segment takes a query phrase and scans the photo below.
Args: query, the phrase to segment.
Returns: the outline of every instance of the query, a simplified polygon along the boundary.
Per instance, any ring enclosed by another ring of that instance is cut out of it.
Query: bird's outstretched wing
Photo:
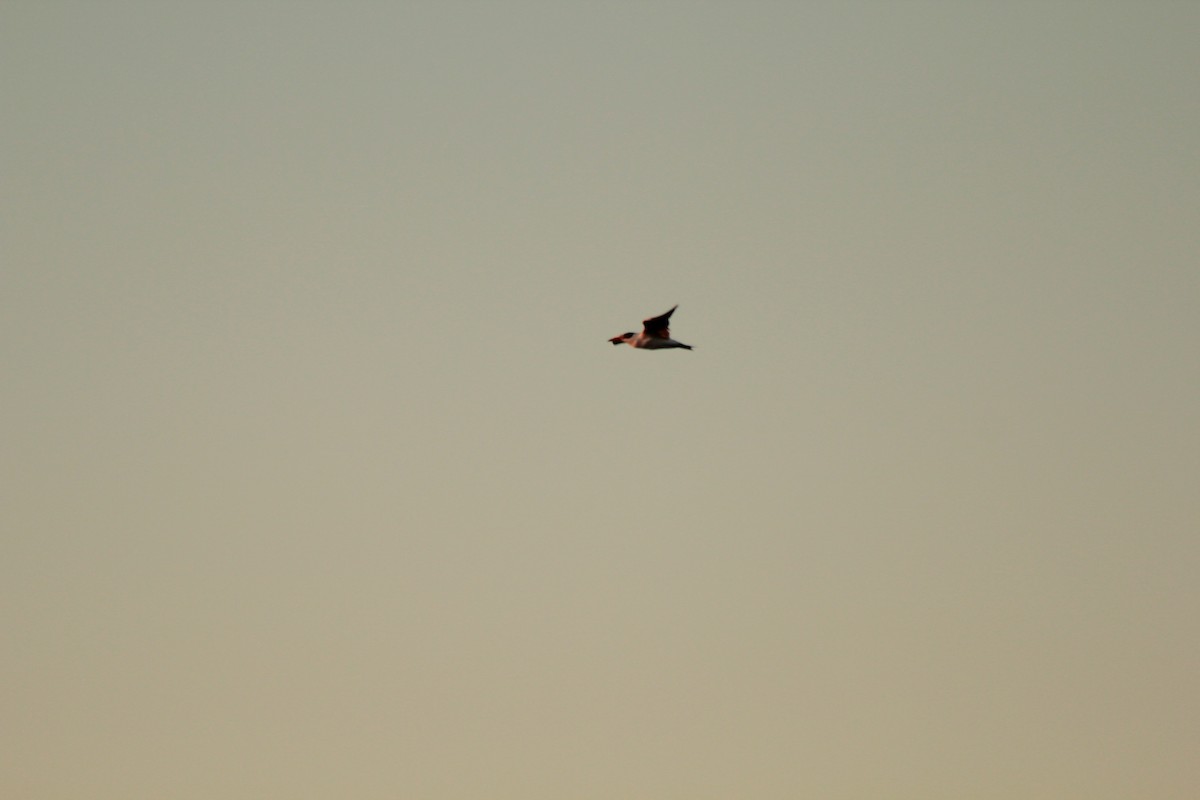
[[[668,311],[658,316],[644,320],[644,331],[647,336],[664,339],[669,339],[669,319],[678,306],[678,304]]]

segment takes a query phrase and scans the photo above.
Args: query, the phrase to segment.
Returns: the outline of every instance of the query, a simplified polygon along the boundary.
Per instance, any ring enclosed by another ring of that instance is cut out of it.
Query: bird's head
[[[633,332],[628,332],[615,337],[614,337],[609,340],[613,345],[618,345],[626,342],[637,335]]]

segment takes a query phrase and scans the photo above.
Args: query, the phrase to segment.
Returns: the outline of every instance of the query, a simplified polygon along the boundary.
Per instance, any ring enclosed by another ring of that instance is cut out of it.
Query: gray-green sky
[[[9,2],[0,7],[0,389],[3,540],[0,577],[0,795],[27,800],[350,798],[981,800],[1185,800],[1200,786],[1200,359],[1200,5],[1182,2],[110,3]],[[673,332],[696,351],[639,352],[604,341],[677,303]]]

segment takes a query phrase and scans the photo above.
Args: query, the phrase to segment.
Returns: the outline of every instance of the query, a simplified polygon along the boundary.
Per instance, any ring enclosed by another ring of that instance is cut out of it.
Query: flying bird
[[[692,351],[692,346],[670,339],[669,324],[669,319],[678,307],[678,304],[664,314],[644,320],[644,328],[642,333],[628,332],[612,338],[608,340],[614,345],[625,343],[635,348],[648,349],[657,349],[680,348]]]

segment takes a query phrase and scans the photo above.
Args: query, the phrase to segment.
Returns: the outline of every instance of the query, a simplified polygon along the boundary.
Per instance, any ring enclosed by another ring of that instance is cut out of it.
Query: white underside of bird
[[[645,333],[639,333],[623,342],[635,348],[650,349],[660,349],[675,348],[692,349],[691,346],[682,343],[670,338],[664,339],[646,335]]]

